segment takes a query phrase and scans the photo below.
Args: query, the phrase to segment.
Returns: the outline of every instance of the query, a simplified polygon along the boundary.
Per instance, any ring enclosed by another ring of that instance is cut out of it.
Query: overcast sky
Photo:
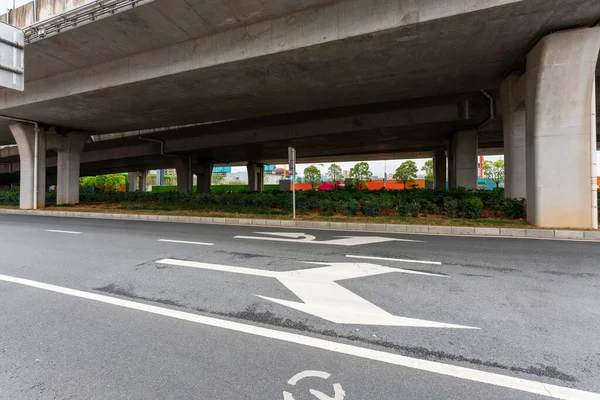
[[[17,0],[13,2],[13,0],[0,0],[0,9],[2,13],[6,12],[7,9],[12,9],[13,7],[13,3],[15,4],[15,8],[17,8],[24,4],[31,2],[33,0]]]

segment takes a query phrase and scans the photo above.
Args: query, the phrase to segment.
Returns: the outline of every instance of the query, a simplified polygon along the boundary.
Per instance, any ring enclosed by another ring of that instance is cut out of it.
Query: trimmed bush
[[[457,199],[453,198],[448,198],[444,200],[443,208],[444,206],[444,211],[446,214],[448,218],[456,218],[458,214],[459,202]]]
[[[411,217],[415,218],[419,217],[419,213],[421,209],[421,204],[418,202],[414,201],[408,204],[408,211]]]
[[[368,216],[387,215],[394,213],[402,217],[437,214],[443,213],[450,218],[480,218],[484,209],[492,215],[508,218],[525,218],[525,201],[521,199],[505,199],[503,190],[479,191],[463,189],[439,190],[360,191],[353,189],[341,189],[330,191],[300,191],[296,193],[298,210],[305,213],[317,213],[323,215],[341,214],[353,216],[363,213]],[[292,193],[288,191],[271,190],[260,193],[251,193],[236,190],[240,188],[245,189],[243,185],[222,185],[213,187],[237,189],[223,192],[215,191],[208,193],[179,193],[175,191],[155,192],[126,192],[104,191],[82,192],[80,198],[81,204],[108,203],[119,203],[119,207],[131,209],[180,210],[198,210],[253,213],[290,213],[292,208]],[[8,191],[0,192],[0,204],[15,205],[19,203],[19,192],[17,188]],[[55,204],[56,192],[49,192],[47,196],[47,204]]]
[[[364,210],[364,214],[368,216],[373,217],[378,216],[381,208],[379,202],[375,201],[368,201],[365,203]]]
[[[481,218],[483,209],[483,201],[479,198],[475,197],[471,197],[462,201],[459,207],[460,210],[459,215],[462,218],[476,219]]]

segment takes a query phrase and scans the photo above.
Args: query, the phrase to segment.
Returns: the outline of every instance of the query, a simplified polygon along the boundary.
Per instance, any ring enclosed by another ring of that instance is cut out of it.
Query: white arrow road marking
[[[426,360],[324,339],[247,324],[181,311],[123,299],[54,285],[11,276],[0,275],[0,281],[7,282],[96,302],[189,322],[201,325],[214,327],[241,333],[286,342],[339,354],[348,355],[360,358],[461,379],[473,382],[477,382],[563,400],[600,400],[600,394],[596,393],[483,371],[439,362]],[[402,378],[399,371],[398,379]]]
[[[386,261],[390,261],[408,263],[426,264],[433,265],[442,265],[442,263],[441,262],[431,261],[426,261],[406,259],[400,259],[380,257],[366,256],[350,255],[346,255],[347,258],[366,259],[373,260]]]
[[[285,242],[300,243],[321,244],[328,245],[351,246],[363,245],[377,243],[381,243],[395,241],[408,242],[423,243],[423,241],[403,239],[385,237],[367,236],[338,236],[337,239],[317,241],[314,236],[303,233],[279,232],[253,232],[256,234],[269,236],[235,236],[236,239],[259,240]]]
[[[447,276],[417,271],[394,268],[368,263],[308,263],[327,266],[323,267],[283,272],[270,271],[171,259],[165,259],[156,262],[162,264],[221,271],[273,278],[277,279],[303,301],[299,302],[278,299],[257,295],[257,297],[316,316],[334,323],[345,324],[378,325],[413,327],[479,329],[478,328],[397,316],[393,315],[338,284],[337,281],[397,272],[408,274],[448,278]]]
[[[79,235],[83,233],[81,232],[69,231],[59,230],[47,230],[47,232],[57,233],[70,234]]]
[[[201,245],[206,246],[212,246],[215,244],[211,243],[198,242],[188,241],[174,240],[164,239],[160,239],[157,241],[162,242],[170,243],[185,244]]]

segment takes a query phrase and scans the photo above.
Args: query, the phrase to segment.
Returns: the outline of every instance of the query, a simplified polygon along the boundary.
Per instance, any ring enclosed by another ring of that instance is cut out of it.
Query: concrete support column
[[[140,172],[129,172],[128,175],[128,184],[127,191],[130,192],[134,192],[138,190],[139,190],[139,180]]]
[[[138,187],[140,191],[146,192],[147,190],[148,171],[143,171],[139,173],[138,178]]]
[[[526,133],[527,181],[527,222],[537,226],[551,228],[568,227],[572,228],[593,229],[598,227],[596,203],[597,188],[595,163],[596,139],[593,116],[595,92],[595,72],[600,46],[600,27],[559,32],[544,37],[527,56],[526,109],[527,114]]]
[[[191,160],[188,158],[177,158],[175,161],[175,168],[176,170],[178,191],[181,193],[191,193],[193,185],[193,178]]]
[[[48,150],[55,150],[57,153],[57,205],[71,204],[75,204],[79,203],[79,195],[80,191],[79,184],[81,155],[89,136],[88,134],[76,133],[73,132],[66,135],[48,134],[46,138]]]
[[[264,189],[264,165],[260,164],[252,163],[248,163],[247,167],[248,175],[248,190],[251,192],[262,192]]]
[[[197,180],[197,193],[206,193],[210,192],[212,181],[212,177],[213,163],[210,161],[201,161],[193,165],[193,171],[196,176]]]
[[[33,124],[17,123],[9,126],[18,147],[20,160],[20,209],[31,209],[35,208],[36,204],[35,198],[37,198],[37,209],[45,208],[46,180],[46,142],[44,132],[40,131],[36,134]]]
[[[477,131],[462,131],[456,133],[452,142],[451,152],[453,156],[454,187],[462,187],[470,189],[477,189],[478,179],[478,167],[477,163],[478,145],[478,136]]]
[[[519,87],[521,83],[521,77],[513,74],[506,79],[500,86],[500,93],[502,112],[504,135],[505,186],[505,198],[526,198],[526,118],[525,105],[523,100],[519,94]]]
[[[434,155],[434,189],[446,189],[446,154],[443,152],[436,152]]]
[[[165,184],[165,170],[160,169],[162,170],[156,170],[156,185],[159,186],[164,186]]]

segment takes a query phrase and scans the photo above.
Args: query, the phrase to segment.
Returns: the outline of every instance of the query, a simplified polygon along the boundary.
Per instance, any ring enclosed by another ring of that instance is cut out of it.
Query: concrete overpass
[[[81,156],[73,156],[78,136],[167,128],[142,135],[161,142],[144,142],[132,136],[85,144],[81,167],[84,174],[118,167],[128,170],[160,167],[170,162],[191,179],[181,190],[190,190],[192,171],[202,175],[210,162],[263,162],[283,159],[287,145],[296,145],[308,159],[398,153],[435,154],[439,166],[448,154],[451,184],[475,187],[477,148],[504,148],[507,162],[507,195],[527,197],[529,221],[539,226],[595,227],[595,155],[597,122],[592,113],[600,43],[600,3],[594,0],[492,0],[484,2],[457,0],[332,1],[318,0],[253,0],[233,4],[219,0],[104,1],[68,11],[59,18],[42,19],[62,1],[39,1],[13,13],[9,19],[26,27],[26,90],[22,93],[0,91],[0,113],[11,118],[38,122],[43,129],[37,140],[42,149],[58,150],[57,160],[47,159],[49,167],[56,165],[60,191],[74,188]],[[38,205],[42,205],[43,179],[34,180],[34,126],[25,123],[8,130],[9,119],[0,131],[0,143],[19,142],[19,165],[6,154],[1,168],[21,171],[22,207],[31,207],[38,192]],[[77,202],[77,193],[58,195],[64,202]],[[484,93],[496,99],[492,108]],[[168,128],[191,124],[204,124],[185,128]],[[559,189],[555,182],[569,182]]]

